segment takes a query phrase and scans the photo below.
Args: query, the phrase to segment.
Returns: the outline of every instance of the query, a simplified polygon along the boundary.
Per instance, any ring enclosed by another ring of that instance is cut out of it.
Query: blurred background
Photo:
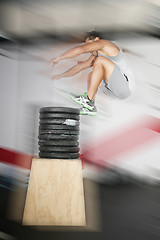
[[[0,98],[0,177],[1,195],[0,199],[1,227],[0,238],[5,239],[52,238],[59,239],[64,237],[82,239],[89,238],[118,240],[127,239],[155,240],[160,238],[160,210],[159,206],[160,186],[160,147],[160,80],[160,0],[155,0],[61,0],[0,0],[0,40],[1,50],[0,57],[1,61]],[[102,225],[102,230],[98,233],[69,232],[65,235],[61,232],[45,232],[41,234],[34,229],[26,228],[21,224],[25,199],[29,178],[32,157],[38,155],[38,130],[39,108],[47,106],[79,107],[68,98],[68,93],[80,94],[86,90],[86,84],[87,76],[91,69],[82,72],[75,76],[69,78],[51,81],[51,76],[62,72],[76,64],[78,60],[86,60],[90,54],[85,54],[70,60],[64,61],[53,68],[46,66],[46,62],[71,48],[81,44],[85,33],[94,30],[101,32],[104,38],[116,42],[124,51],[131,64],[134,75],[134,89],[131,97],[123,101],[119,101],[108,97],[99,89],[96,98],[96,105],[98,109],[97,117],[81,116],[80,145],[81,157],[83,161],[83,176],[96,184],[99,190],[99,199],[96,204],[101,207],[101,216],[99,220]]]
[[[46,0],[45,2],[41,0],[35,0],[31,1],[19,0],[5,1],[1,0],[1,28],[3,36],[10,36],[23,39],[44,37],[44,35],[52,36],[59,35],[73,35],[77,36],[77,32],[92,31],[93,28],[97,28],[107,32],[135,31],[146,32],[155,35],[159,35],[159,10],[160,4],[159,0],[120,0],[122,1],[114,0],[113,1],[103,0],[93,1],[89,0],[86,1],[80,0],[71,1],[73,0],[62,1],[54,0]]]

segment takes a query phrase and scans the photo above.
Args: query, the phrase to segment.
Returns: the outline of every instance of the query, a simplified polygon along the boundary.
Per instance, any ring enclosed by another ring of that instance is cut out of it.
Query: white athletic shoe
[[[91,111],[93,111],[95,107],[94,105],[94,101],[92,101],[88,98],[87,93],[86,93],[76,96],[72,94],[70,94],[71,99],[75,102],[81,105]]]

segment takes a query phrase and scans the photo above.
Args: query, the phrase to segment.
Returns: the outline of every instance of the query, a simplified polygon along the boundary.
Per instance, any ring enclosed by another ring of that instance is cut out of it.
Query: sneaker
[[[94,101],[92,101],[88,98],[87,93],[83,93],[83,94],[76,96],[72,94],[70,94],[71,99],[75,102],[81,105],[89,110],[93,111],[91,110],[93,110],[95,106],[94,105]]]
[[[80,110],[80,114],[82,115],[86,115],[95,116],[97,115],[97,110],[95,106],[94,105],[94,109],[90,110],[84,107],[83,106]]]

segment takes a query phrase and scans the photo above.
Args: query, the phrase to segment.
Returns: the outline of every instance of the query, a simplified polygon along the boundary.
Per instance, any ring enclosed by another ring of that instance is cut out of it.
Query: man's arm
[[[61,60],[72,58],[73,58],[79,55],[90,52],[97,51],[101,49],[106,45],[105,40],[99,40],[97,41],[85,44],[84,45],[73,48],[67,51],[58,57],[54,58],[49,61],[49,63],[55,63],[55,64],[59,62]]]
[[[94,61],[96,57],[95,55],[91,55],[86,61],[83,61],[76,65],[71,68],[65,72],[61,74],[52,76],[52,79],[60,79],[60,78],[73,76],[80,72],[81,71],[82,71],[92,66],[93,66]]]

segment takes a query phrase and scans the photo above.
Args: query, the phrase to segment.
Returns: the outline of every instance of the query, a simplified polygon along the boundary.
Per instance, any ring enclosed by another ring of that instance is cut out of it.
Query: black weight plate
[[[55,134],[68,135],[79,135],[79,131],[65,130],[39,130],[39,134],[53,134],[51,135]]]
[[[76,108],[62,107],[44,107],[40,109],[40,113],[69,113],[76,114],[80,114],[80,110]]]
[[[73,126],[59,125],[49,125],[45,124],[47,125],[40,125],[39,128],[41,130],[72,130],[75,131],[73,130],[78,131],[79,130],[79,126]]]
[[[39,155],[40,158],[44,158],[59,159],[75,159],[79,158],[79,154],[77,153],[52,153],[40,152]]]
[[[75,141],[79,139],[79,136],[77,135],[67,135],[63,134],[59,135],[49,134],[41,134],[43,135],[38,135],[39,140],[65,140],[69,141],[67,140]]]
[[[72,114],[62,113],[41,113],[40,115],[40,119],[49,119],[60,118],[69,119],[67,118],[72,119],[79,120],[80,118],[80,116],[76,114]]]
[[[73,153],[78,153],[79,151],[79,147],[72,147],[66,146],[68,147],[60,146],[61,147],[55,146],[45,146],[41,147],[40,145],[39,150],[41,152],[58,152],[62,153],[60,152]]]
[[[55,119],[57,118],[50,120],[52,119],[41,119],[39,123],[41,125],[49,124],[62,125],[60,124],[67,126],[65,125],[70,126],[72,126],[71,124],[67,124],[67,122],[65,121],[70,120],[75,122],[73,122],[73,126],[74,126],[78,126],[80,122],[76,120],[70,119]]]
[[[77,147],[79,146],[79,142],[77,141],[70,141],[58,140],[54,141],[48,140],[39,140],[38,142],[39,146],[76,146],[74,147],[78,146]]]

